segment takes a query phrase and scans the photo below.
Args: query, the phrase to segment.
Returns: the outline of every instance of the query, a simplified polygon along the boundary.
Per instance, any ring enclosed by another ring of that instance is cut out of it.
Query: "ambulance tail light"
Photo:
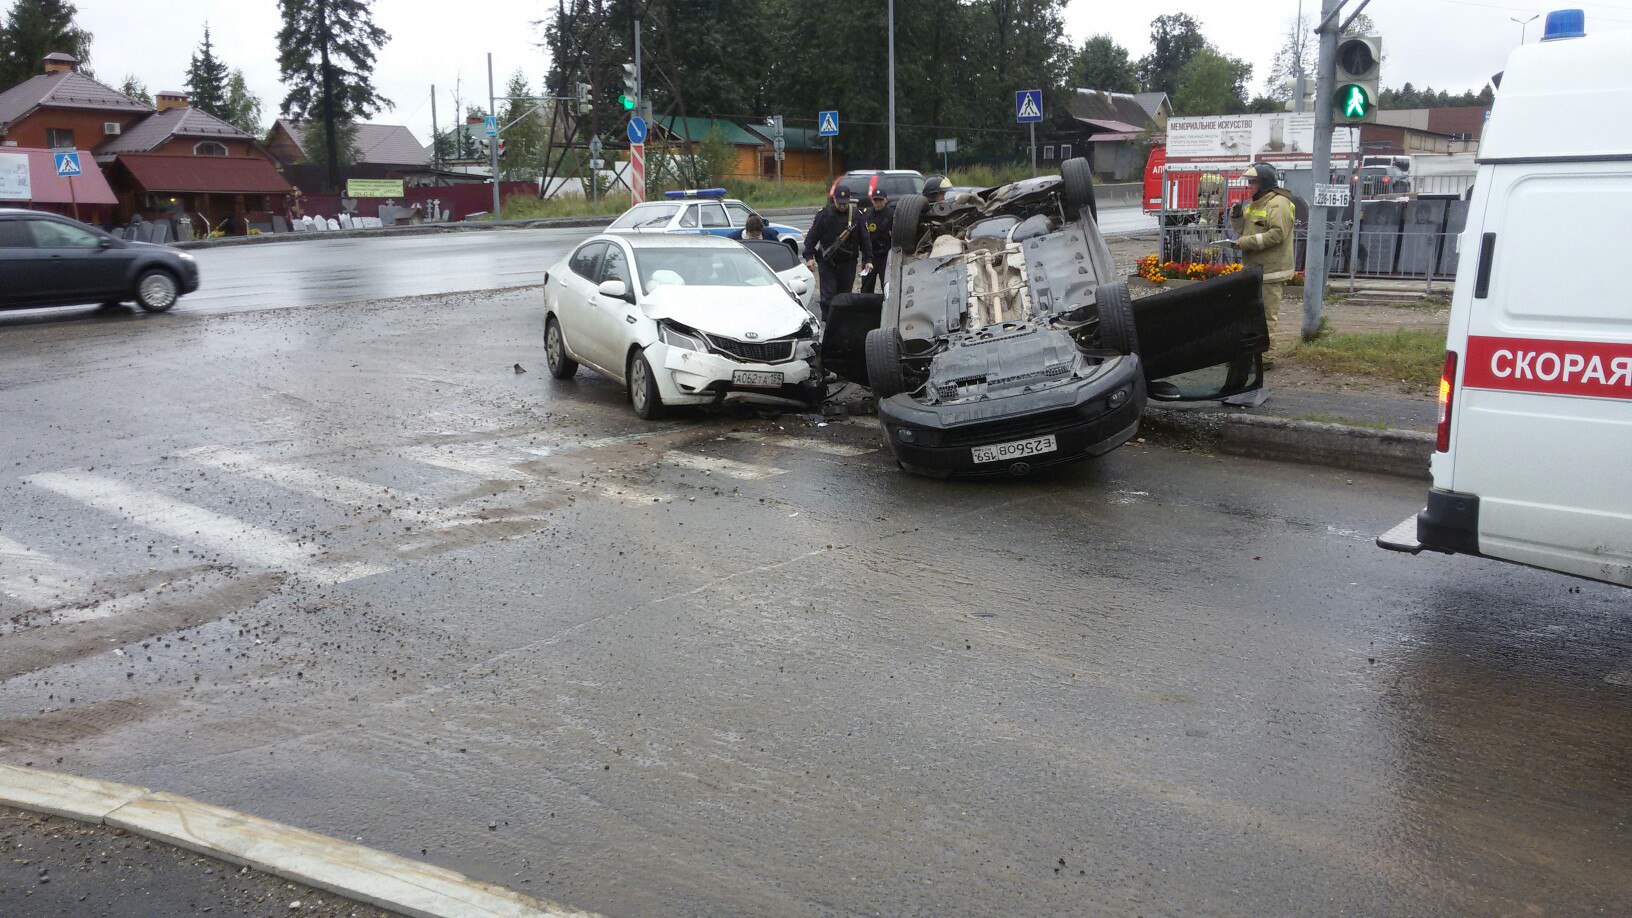
[[[1454,351],[1447,351],[1438,391],[1438,416],[1436,446],[1436,452],[1449,452],[1450,433],[1454,396],[1454,389],[1458,357]]]

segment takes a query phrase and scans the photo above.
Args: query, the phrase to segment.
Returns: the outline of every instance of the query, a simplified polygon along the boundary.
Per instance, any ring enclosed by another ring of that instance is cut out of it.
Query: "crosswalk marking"
[[[0,535],[0,593],[24,604],[39,607],[49,606],[72,595],[85,578],[82,572]]]
[[[509,481],[530,481],[534,476],[513,467],[518,460],[497,455],[489,448],[476,446],[458,446],[454,447],[416,447],[401,452],[404,457],[413,461],[471,475],[486,480]]]
[[[736,431],[725,435],[734,439],[846,458],[859,456],[875,452],[877,448],[862,448],[812,437],[800,437],[784,435],[770,435],[749,431]]]
[[[309,549],[280,534],[163,495],[131,487],[121,482],[79,470],[31,475],[24,480],[106,513],[122,516],[138,524],[173,537],[205,546],[252,565],[284,571],[328,586],[384,572],[384,568],[358,563],[327,565],[313,558]]]
[[[450,511],[401,505],[423,499],[411,492],[388,488],[369,482],[289,463],[263,459],[250,453],[225,447],[204,447],[183,451],[180,455],[192,461],[329,501],[359,508],[375,507],[387,502],[395,504],[381,507],[383,512],[402,518],[423,521],[450,521],[458,516]]]
[[[640,504],[667,503],[676,499],[673,495],[660,492],[634,485],[617,483],[575,481],[563,478],[553,478],[551,481],[570,490],[582,493],[593,493],[617,501]]]
[[[230,577],[223,572],[210,571],[176,581],[99,601],[55,609],[35,619],[29,619],[16,623],[23,629],[42,626],[75,624],[115,617],[139,611],[161,601],[168,595],[187,595],[196,590],[210,589],[230,583]],[[0,622],[0,636],[8,633],[8,623]]]
[[[521,451],[537,457],[547,457],[574,453],[583,450],[593,450],[651,439],[686,428],[668,427],[606,437],[571,440],[549,445],[521,447]]]
[[[678,450],[666,452],[663,459],[670,464],[707,473],[716,473],[743,480],[761,480],[779,475],[786,474],[786,470],[770,466],[754,465],[720,457],[710,456]]]

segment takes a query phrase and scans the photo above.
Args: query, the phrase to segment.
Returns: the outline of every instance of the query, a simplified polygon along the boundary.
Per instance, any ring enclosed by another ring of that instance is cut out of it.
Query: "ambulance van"
[[[1431,458],[1432,487],[1424,510],[1377,540],[1386,549],[1479,555],[1632,587],[1632,117],[1632,30],[1585,36],[1579,9],[1549,13],[1544,42],[1521,47],[1512,54],[1481,142],[1467,228],[1462,237],[1439,402],[1436,451]]]

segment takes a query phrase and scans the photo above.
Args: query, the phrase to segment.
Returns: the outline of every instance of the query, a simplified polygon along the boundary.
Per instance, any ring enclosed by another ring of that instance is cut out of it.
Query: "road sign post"
[[[78,150],[58,150],[53,153],[57,176],[67,178],[75,220],[79,220],[79,213],[77,207],[77,192],[74,186],[73,178],[82,174]]]
[[[829,170],[828,177],[830,181],[834,173],[834,149],[833,138],[839,134],[839,114],[837,110],[819,111],[818,120],[818,135],[826,139],[828,147]]]
[[[949,161],[949,154],[956,151],[958,147],[958,143],[956,138],[935,139],[935,152],[943,156],[943,173],[950,172]]]
[[[647,137],[648,129],[647,122],[639,116],[629,118],[626,135],[630,143],[631,189],[632,204],[639,204],[645,202],[645,166],[644,143]]]
[[[1037,175],[1036,123],[1043,120],[1042,105],[1042,91],[1037,89],[1015,91],[1016,122],[1028,124],[1030,136],[1030,148],[1033,178]]]

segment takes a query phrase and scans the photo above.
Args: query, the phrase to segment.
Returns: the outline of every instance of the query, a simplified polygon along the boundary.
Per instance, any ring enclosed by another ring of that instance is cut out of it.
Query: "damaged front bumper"
[[[810,346],[804,346],[796,359],[772,364],[741,362],[716,354],[685,349],[657,342],[647,348],[649,363],[663,369],[654,375],[665,404],[677,405],[715,404],[729,400],[789,402],[811,405],[822,390],[821,379],[810,362],[814,352]],[[769,384],[772,378],[780,378],[776,384]]]
[[[879,401],[878,410],[893,456],[908,471],[940,477],[975,477],[1020,474],[1107,453],[1136,435],[1146,400],[1145,380],[1138,357],[1130,355],[1108,359],[1094,376],[1050,388],[1003,397],[955,404],[925,405],[906,393]],[[1045,451],[981,449],[1014,444],[1035,444],[1052,436],[1052,447]]]

